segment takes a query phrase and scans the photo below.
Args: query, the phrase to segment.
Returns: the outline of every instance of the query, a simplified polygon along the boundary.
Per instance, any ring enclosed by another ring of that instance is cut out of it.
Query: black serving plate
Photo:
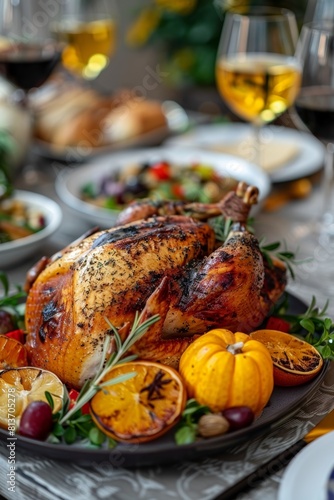
[[[309,383],[294,387],[275,387],[269,403],[264,410],[259,418],[249,427],[217,437],[208,439],[200,439],[194,443],[186,445],[176,445],[174,438],[175,428],[162,437],[149,443],[135,444],[127,444],[119,443],[115,449],[99,448],[86,448],[77,444],[71,445],[42,442],[17,435],[16,449],[28,452],[32,454],[63,461],[69,461],[82,464],[96,464],[107,461],[116,467],[126,467],[149,466],[167,463],[205,458],[218,453],[222,453],[225,449],[269,432],[277,428],[293,416],[320,386],[330,363],[325,362],[321,371],[317,377]],[[290,313],[297,314],[305,311],[306,305],[294,296],[289,295]],[[6,431],[0,429],[0,439],[8,442],[9,437]]]

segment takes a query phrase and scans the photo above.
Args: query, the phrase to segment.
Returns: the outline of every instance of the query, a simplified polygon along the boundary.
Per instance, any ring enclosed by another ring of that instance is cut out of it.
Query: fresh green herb
[[[296,278],[294,272],[292,265],[299,263],[295,260],[295,254],[287,249],[281,250],[281,242],[275,242],[270,244],[264,245],[263,240],[260,243],[260,247],[262,254],[268,263],[270,267],[273,267],[273,262],[272,255],[273,255],[285,263],[289,271],[292,278]]]
[[[223,216],[218,216],[220,217],[216,217],[211,220],[211,225],[215,233],[216,240],[221,242],[225,242],[228,236],[231,231],[233,223],[232,219],[228,218],[226,218]]]
[[[79,439],[89,445],[100,447],[106,440],[107,436],[98,429],[94,423],[90,414],[83,414],[80,408],[67,420],[66,425],[62,425],[57,420],[59,413],[54,416],[54,423],[52,433],[47,440],[52,443],[58,443],[63,441],[67,444],[72,444]]]
[[[14,189],[13,183],[10,174],[10,157],[15,148],[15,144],[11,134],[4,130],[1,130],[0,133],[0,200],[9,196],[13,193]]]
[[[104,207],[105,208],[112,210],[116,210],[120,207],[119,206],[115,198],[111,197],[107,197],[105,202]]]
[[[221,216],[215,217],[210,220],[210,223],[215,233],[216,240],[224,243],[227,239],[230,233],[233,229],[233,225],[235,224],[231,218],[225,218],[222,214]],[[254,231],[253,225],[254,219],[250,217],[247,221],[246,226],[247,231],[253,233]]]
[[[87,197],[90,198],[94,198],[97,196],[97,192],[95,184],[92,182],[90,182],[86,184],[81,188],[82,195]]]
[[[10,292],[10,286],[8,278],[6,274],[2,271],[0,271],[0,285],[4,291],[0,297],[0,309],[6,312],[9,316],[13,325],[13,329],[20,328],[24,329],[24,314],[26,293],[20,286],[16,286],[14,292]]]
[[[53,431],[49,439],[53,442],[58,442],[62,439],[68,444],[75,442],[77,438],[86,438],[91,445],[99,445],[106,440],[106,436],[102,434],[91,419],[90,415],[82,414],[81,409],[100,390],[104,390],[105,386],[115,385],[136,376],[136,372],[127,373],[103,382],[105,377],[112,368],[119,364],[128,362],[133,360],[138,356],[134,355],[123,357],[128,350],[146,333],[147,329],[159,319],[159,315],[152,316],[144,321],[143,314],[136,313],[130,333],[123,343],[116,328],[106,319],[108,325],[113,334],[116,346],[116,351],[107,358],[110,346],[112,340],[111,335],[107,335],[104,342],[102,355],[100,364],[94,377],[86,381],[71,409],[69,406],[69,398],[66,390],[63,407],[54,417],[54,422]],[[53,408],[52,394],[45,393],[46,399]],[[109,443],[109,448],[114,446],[112,439]]]
[[[178,445],[187,444],[191,443],[195,441],[197,436],[198,421],[202,415],[210,413],[210,410],[207,406],[201,405],[194,399],[188,399],[185,410],[182,412],[182,416],[180,421],[177,426],[177,429],[175,433],[175,440]]]
[[[303,338],[317,349],[323,357],[325,359],[334,359],[334,324],[331,318],[328,317],[327,313],[329,301],[326,301],[325,305],[320,309],[316,304],[316,299],[313,295],[310,305],[304,313],[298,314],[288,314],[288,296],[286,293],[284,299],[273,311],[273,315],[282,318],[290,323],[290,333],[299,334],[303,334]]]

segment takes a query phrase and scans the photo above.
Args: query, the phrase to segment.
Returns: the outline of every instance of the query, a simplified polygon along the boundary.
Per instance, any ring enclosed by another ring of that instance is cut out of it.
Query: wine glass
[[[13,94],[22,96],[22,102],[25,102],[26,93],[30,90],[40,86],[44,83],[54,70],[61,58],[62,44],[56,41],[50,30],[53,17],[51,13],[43,9],[43,4],[35,0],[2,0],[0,4],[0,74],[21,91]]]
[[[59,5],[59,12],[56,20],[53,24],[53,30],[57,39],[65,43],[65,48],[62,55],[62,62],[64,66],[69,72],[86,80],[94,80],[107,67],[116,47],[116,38],[117,14],[114,0],[62,0]]]
[[[17,128],[20,132],[21,140],[20,147],[24,148],[20,165],[22,169],[20,173],[22,178],[25,168],[30,168],[28,159],[31,152],[30,147],[33,129],[33,115],[29,102],[29,91],[42,86],[53,72],[60,61],[63,46],[55,40],[50,30],[55,13],[54,9],[55,3],[36,0],[1,0],[0,5],[0,75],[11,84],[10,94],[7,98],[9,109],[18,114]],[[16,172],[11,167],[10,180],[13,184],[16,180]],[[34,160],[31,172],[37,180],[38,175],[34,173],[36,163]]]
[[[301,268],[297,278],[302,283],[307,282],[312,274],[318,287],[318,288],[332,294],[334,290],[334,270],[331,274],[331,264],[334,260],[334,202],[333,198],[334,178],[333,171],[334,149],[334,22],[322,21],[303,25],[297,46],[296,55],[303,69],[301,88],[291,115],[298,129],[309,131],[322,142],[326,148],[326,153],[324,173],[319,195],[318,207],[321,211],[315,211],[315,216],[313,220],[303,221],[298,225],[295,234],[301,256],[309,255],[311,259],[309,264],[305,263]]]
[[[304,20],[304,24],[307,24],[311,22],[330,21],[334,21],[334,4],[333,0],[308,0],[307,7],[305,13]]]
[[[216,70],[216,78],[218,90],[226,103],[237,116],[252,124],[255,135],[253,154],[253,161],[261,165],[261,136],[260,132],[263,126],[272,122],[292,105],[298,93],[301,76],[301,70],[300,65],[294,55],[298,36],[298,29],[294,13],[286,9],[270,7],[242,7],[226,13],[217,55]]]

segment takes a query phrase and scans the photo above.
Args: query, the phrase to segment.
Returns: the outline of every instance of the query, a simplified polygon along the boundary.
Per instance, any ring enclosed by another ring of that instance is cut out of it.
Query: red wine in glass
[[[325,143],[332,141],[334,141],[334,88],[332,87],[315,85],[313,86],[302,88],[295,104],[295,109],[300,119],[306,126],[308,130],[320,140]]]
[[[33,88],[41,86],[51,74],[60,61],[61,57],[61,48],[60,44],[54,43],[50,43],[46,46],[32,43],[19,43],[11,44],[0,52],[0,73],[4,78],[25,91],[29,91]]]

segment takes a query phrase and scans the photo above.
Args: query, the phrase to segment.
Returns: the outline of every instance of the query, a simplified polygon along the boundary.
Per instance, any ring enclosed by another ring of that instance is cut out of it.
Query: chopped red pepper
[[[166,162],[160,162],[153,164],[150,168],[150,172],[159,180],[167,180],[171,178],[171,176],[170,165]]]
[[[71,389],[69,392],[69,396],[70,402],[69,409],[73,408],[74,405],[77,400],[78,396],[79,396],[79,392],[74,389]],[[83,414],[88,414],[90,413],[89,409],[90,407],[89,403],[85,403],[81,408],[82,415]]]
[[[174,196],[178,199],[183,199],[184,197],[184,191],[183,187],[179,184],[176,184],[172,186],[172,192],[173,196]]]
[[[266,324],[266,328],[268,329],[281,331],[282,332],[289,333],[290,329],[290,323],[285,320],[281,318],[272,316],[270,316]]]
[[[23,344],[25,343],[25,335],[23,330],[21,329],[17,329],[6,333],[5,335],[10,338],[13,338]]]

